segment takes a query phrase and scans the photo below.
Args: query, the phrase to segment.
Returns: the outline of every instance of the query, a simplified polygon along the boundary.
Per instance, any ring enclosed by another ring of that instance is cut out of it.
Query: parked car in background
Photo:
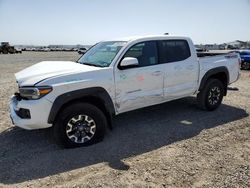
[[[47,48],[43,48],[43,51],[47,52],[51,51],[51,49],[46,47]]]
[[[22,53],[22,49],[20,48],[16,48],[15,46],[15,53]]]
[[[248,70],[246,69],[250,69],[250,50],[240,50],[239,52],[241,60],[241,69]]]
[[[78,53],[81,54],[85,54],[87,50],[86,48],[79,48]]]

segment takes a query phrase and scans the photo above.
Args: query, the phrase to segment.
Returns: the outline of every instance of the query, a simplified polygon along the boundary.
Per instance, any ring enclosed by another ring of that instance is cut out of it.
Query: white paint
[[[74,62],[68,61],[44,61],[39,63],[38,63],[27,68],[15,74],[15,76],[19,84],[19,86],[22,86],[33,85],[42,80],[45,79],[56,76],[60,75],[69,74],[74,74],[77,72],[87,72],[89,71],[98,69],[98,67],[93,67],[85,65],[82,65]]]
[[[164,73],[162,70],[162,65],[154,65],[156,66],[151,66],[134,68],[123,70],[116,69],[115,73],[114,71],[116,90],[115,98],[117,108],[117,112],[120,113],[131,110],[151,105],[159,102],[163,100],[163,79]]]
[[[25,129],[38,129],[53,126],[47,123],[48,117],[53,103],[58,96],[64,93],[80,89],[95,87],[103,87],[110,95],[115,107],[116,114],[122,113],[127,111],[144,107],[191,95],[197,92],[202,78],[206,72],[213,68],[224,66],[228,68],[230,79],[230,83],[234,82],[238,79],[239,73],[238,55],[234,58],[225,58],[225,55],[211,57],[197,58],[195,49],[193,43],[189,38],[168,36],[157,36],[135,37],[128,39],[126,44],[119,52],[113,60],[110,66],[105,68],[95,67],[70,62],[56,61],[52,62],[48,61],[39,63],[17,73],[16,76],[19,86],[53,86],[53,91],[44,97],[38,100],[26,100],[16,101],[14,96],[11,100],[10,107],[11,114],[14,124]],[[121,59],[128,49],[136,43],[153,40],[167,40],[169,39],[182,39],[187,40],[191,50],[191,57],[183,61],[137,68],[132,68],[123,70],[119,70],[117,66]],[[31,119],[22,119],[16,115],[14,109],[25,108],[30,109],[31,115]]]
[[[195,49],[193,48],[193,44],[191,40],[187,39],[188,43],[190,47],[191,53],[191,57],[185,60],[176,62],[168,63],[164,64],[165,75],[164,80],[164,96],[166,100],[174,99],[182,97],[191,95],[198,89],[199,69],[199,63],[197,62],[197,58]]]

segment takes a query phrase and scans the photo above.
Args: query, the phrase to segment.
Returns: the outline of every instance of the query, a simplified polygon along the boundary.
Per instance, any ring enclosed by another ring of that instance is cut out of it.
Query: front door
[[[118,113],[119,113],[139,108],[159,103],[163,100],[163,79],[164,73],[162,67],[164,65],[158,64],[157,45],[155,41],[149,41],[136,44],[127,50],[123,58],[126,57],[132,57],[137,58],[139,63],[138,67],[129,68],[121,70],[119,69],[115,70],[116,94],[116,106]]]

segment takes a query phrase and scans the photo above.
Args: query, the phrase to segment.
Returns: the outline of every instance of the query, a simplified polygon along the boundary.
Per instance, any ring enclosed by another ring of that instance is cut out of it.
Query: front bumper
[[[20,127],[24,129],[32,130],[33,129],[38,129],[47,128],[52,126],[52,124],[48,124],[47,122],[52,103],[45,98],[44,98],[37,100],[22,100],[18,101],[16,97],[17,96],[12,96],[10,102],[9,109],[10,107],[10,117],[14,125]],[[30,118],[23,118],[18,115],[17,111],[21,110],[19,109],[25,109],[29,110],[30,116]]]

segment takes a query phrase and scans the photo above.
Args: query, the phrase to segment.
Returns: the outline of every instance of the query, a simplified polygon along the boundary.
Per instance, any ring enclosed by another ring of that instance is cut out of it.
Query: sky
[[[79,44],[94,44],[99,41],[123,37],[142,35],[160,35],[167,32],[171,35],[186,36],[192,38],[195,44],[208,43],[218,43],[229,42],[235,40],[250,40],[250,0],[151,0],[0,0],[0,41],[8,41],[12,44],[37,45],[62,44],[68,44],[72,45]]]

